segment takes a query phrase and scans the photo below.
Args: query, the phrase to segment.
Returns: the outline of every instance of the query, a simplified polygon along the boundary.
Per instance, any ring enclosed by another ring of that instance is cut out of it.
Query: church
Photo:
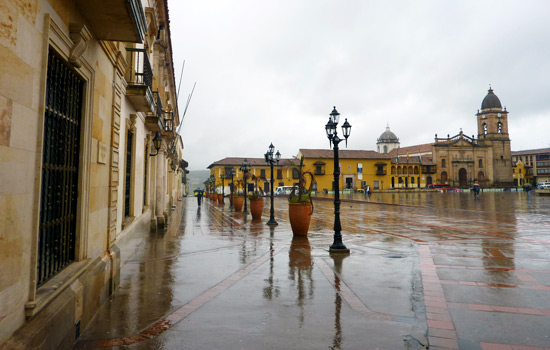
[[[513,177],[510,140],[508,129],[508,112],[502,105],[499,99],[490,87],[482,102],[480,110],[476,113],[477,121],[477,135],[468,136],[461,130],[457,135],[442,138],[435,135],[434,142],[430,144],[406,147],[406,151],[400,147],[399,138],[387,127],[385,132],[377,139],[377,152],[391,155],[408,154],[416,148],[423,148],[423,155],[428,156],[435,166],[437,182],[447,184],[451,187],[458,187],[463,188],[472,187],[475,182],[483,187],[509,187],[513,185]],[[399,162],[398,157],[391,162]]]

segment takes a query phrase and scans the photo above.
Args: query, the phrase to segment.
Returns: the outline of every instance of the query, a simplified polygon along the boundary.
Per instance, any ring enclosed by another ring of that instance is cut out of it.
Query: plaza
[[[343,198],[341,214],[344,242],[351,251],[349,256],[329,255],[328,248],[332,241],[333,205],[330,198],[314,198],[315,209],[307,239],[293,239],[289,223],[286,198],[275,199],[276,227],[266,226],[270,208],[265,205],[262,220],[254,221],[246,214],[230,211],[228,202],[223,206],[206,199],[199,208],[195,198],[189,197],[180,202],[167,233],[145,234],[129,243],[135,246],[135,253],[122,257],[121,281],[111,300],[103,304],[75,345],[75,349],[118,348],[143,349],[396,349],[546,349],[550,348],[550,215],[550,202],[547,198],[521,192],[485,192],[477,199],[470,193],[377,193],[366,199],[361,196]]]

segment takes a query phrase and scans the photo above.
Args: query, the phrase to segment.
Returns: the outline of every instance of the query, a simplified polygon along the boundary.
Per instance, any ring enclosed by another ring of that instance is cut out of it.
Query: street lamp
[[[226,170],[225,174],[227,179],[231,178],[231,183],[230,192],[231,190],[230,197],[230,210],[233,210],[233,202],[234,184],[233,180],[235,173],[235,172],[233,168],[229,169],[231,170]]]
[[[334,189],[335,193],[334,202],[335,211],[334,234],[334,240],[329,251],[332,253],[344,253],[349,254],[349,250],[342,242],[340,215],[339,181],[340,171],[339,165],[338,148],[339,142],[344,141],[337,136],[337,127],[340,115],[334,106],[334,108],[330,115],[328,123],[324,126],[331,146],[333,145],[334,155]],[[351,131],[351,126],[346,119],[342,126],[342,130],[346,143]]]
[[[274,217],[274,175],[273,171],[274,163],[279,163],[281,155],[279,151],[274,155],[275,148],[271,142],[268,150],[265,155],[265,161],[270,164],[271,173],[270,192],[271,209],[270,210],[270,218],[266,225],[274,226],[278,225]]]
[[[154,154],[151,153],[150,156],[154,156],[158,155],[160,149],[162,144],[162,139],[158,131],[156,133],[152,141],[153,141],[153,144],[156,150],[156,153]]]
[[[250,164],[247,159],[244,159],[244,161],[241,166],[239,170],[243,171],[244,189],[244,209],[243,213],[248,213],[247,206],[247,188],[246,175],[249,171],[251,168]]]
[[[221,200],[222,207],[225,203],[224,202],[224,187],[225,173],[221,173],[220,178],[222,181],[222,202]]]

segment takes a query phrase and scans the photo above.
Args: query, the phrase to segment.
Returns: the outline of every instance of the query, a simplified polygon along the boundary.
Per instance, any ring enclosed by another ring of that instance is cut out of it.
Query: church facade
[[[513,176],[510,139],[508,128],[508,112],[502,105],[499,99],[490,88],[482,103],[481,108],[477,113],[477,135],[467,136],[461,129],[458,134],[444,138],[436,137],[431,146],[431,160],[434,166],[435,177],[438,183],[447,184],[452,187],[467,188],[477,183],[483,187],[508,187],[513,186]],[[385,153],[380,147],[380,137],[378,142],[378,153]],[[401,151],[397,143],[397,149],[392,151],[393,153]],[[393,139],[397,139],[393,133]],[[388,130],[381,137],[386,134]]]

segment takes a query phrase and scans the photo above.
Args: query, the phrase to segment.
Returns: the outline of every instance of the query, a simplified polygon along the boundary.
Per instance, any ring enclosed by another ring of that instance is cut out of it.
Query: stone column
[[[157,228],[163,228],[165,224],[165,215],[164,217],[165,203],[165,164],[166,162],[164,150],[162,147],[156,157],[156,172],[155,205],[155,214],[157,221]]]

